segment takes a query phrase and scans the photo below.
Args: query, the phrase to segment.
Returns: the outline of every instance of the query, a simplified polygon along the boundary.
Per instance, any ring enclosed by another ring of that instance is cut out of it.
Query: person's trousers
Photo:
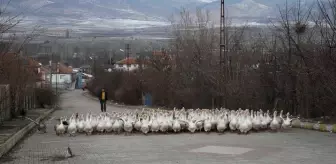
[[[101,112],[106,112],[106,101],[100,101],[101,107]]]

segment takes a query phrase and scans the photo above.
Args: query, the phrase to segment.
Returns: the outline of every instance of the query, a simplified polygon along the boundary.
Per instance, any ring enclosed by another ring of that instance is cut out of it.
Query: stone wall
[[[304,122],[297,120],[293,120],[292,125],[295,128],[300,128],[304,129],[313,130],[324,132],[327,132],[336,133],[336,124],[322,124],[318,123]]]

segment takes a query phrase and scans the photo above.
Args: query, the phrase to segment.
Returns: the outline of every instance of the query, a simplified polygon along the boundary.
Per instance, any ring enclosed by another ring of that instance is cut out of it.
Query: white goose
[[[84,130],[84,120],[83,113],[78,120],[77,123],[77,129],[79,133],[82,133]]]
[[[91,118],[91,114],[89,112],[86,117],[86,119],[84,123],[84,129],[83,129],[86,134],[87,135],[91,135],[93,131],[92,123],[91,120],[92,122]]]
[[[64,119],[62,118],[61,117],[60,122],[57,126],[56,124],[55,130],[57,135],[63,135],[65,133],[65,129],[66,130],[64,125],[63,124]]]
[[[180,117],[178,118],[179,120],[179,122],[181,126],[181,131],[183,131],[187,130],[188,126],[188,124],[186,123],[188,119],[188,112],[187,112],[183,110],[181,113]],[[183,121],[180,121],[181,120]]]
[[[152,116],[151,131],[156,133],[159,132],[160,128],[158,120],[158,117],[153,114]]]
[[[211,120],[210,120],[209,116],[205,119],[204,124],[204,131],[206,132],[210,132],[212,128]]]
[[[273,118],[273,119],[270,124],[270,126],[271,130],[275,131],[279,129],[280,127],[280,125],[277,118],[277,111],[274,111]]]
[[[239,129],[240,133],[245,134],[247,134],[249,127],[247,117],[248,113],[245,111],[240,118],[238,122],[239,126]]]
[[[196,124],[196,130],[199,130],[201,132],[203,127],[204,121],[203,119],[203,121],[199,121],[195,122]],[[202,111],[203,112],[199,111],[202,112],[197,115],[196,114],[196,118],[195,116],[196,120],[202,120],[203,117],[204,119],[204,112]]]
[[[264,115],[261,110],[260,114],[261,126],[262,129],[266,129],[268,125],[268,120],[265,112]]]
[[[120,121],[123,121],[119,118],[117,118],[112,122],[114,122],[112,126],[112,130],[118,134],[120,134],[123,128],[122,126],[122,122]]]
[[[103,116],[102,113],[99,117],[98,115],[97,121],[98,123],[96,129],[98,132],[103,133],[105,129],[105,116]]]
[[[251,113],[253,113],[252,124],[252,126],[255,131],[259,131],[259,130],[261,127],[261,119],[259,114],[260,113],[256,111]]]
[[[181,130],[181,125],[178,119],[176,119],[175,114],[175,110],[174,108],[173,119],[173,123],[172,128],[175,133],[182,131]]]
[[[286,119],[284,119],[281,117],[283,120],[282,128],[286,129],[291,128],[291,124],[293,119],[290,119],[289,116],[290,115],[289,112],[286,114]]]
[[[91,125],[93,129],[94,132],[97,128],[97,126],[99,122],[98,121],[98,117],[95,115],[91,115]]]
[[[239,116],[237,112],[237,115],[235,111],[231,111],[231,113],[229,127],[231,131],[235,131],[237,129],[238,121],[238,116]]]
[[[166,133],[168,132],[169,128],[169,124],[166,112],[163,116],[162,118],[161,116],[160,130],[161,132]]]
[[[167,116],[166,120],[167,118],[168,127],[168,131],[173,131],[173,116],[174,118],[173,113],[169,112],[168,111]]]
[[[191,133],[195,133],[197,129],[197,125],[200,121],[201,124],[203,124],[204,120],[195,120],[197,119],[194,114],[195,114],[193,110],[189,110],[191,111],[187,111],[186,116],[186,120],[180,120],[180,121],[185,123],[187,126],[187,130]]]
[[[225,115],[221,117],[217,122],[216,128],[218,132],[223,133],[227,128],[228,121],[228,117],[227,114],[223,114]]]
[[[260,109],[260,111],[255,111],[247,109],[245,110],[238,109],[237,111],[221,108],[219,110],[199,109],[194,110],[192,109],[184,110],[186,109],[179,110],[175,109],[174,111],[159,110],[143,111],[141,113],[137,112],[133,113],[128,111],[119,113],[113,112],[112,114],[106,113],[102,113],[99,115],[93,115],[90,113],[85,114],[86,118],[82,114],[78,117],[73,114],[67,122],[65,117],[61,117],[60,122],[55,127],[56,134],[58,135],[67,133],[67,128],[70,135],[71,136],[80,131],[81,124],[83,126],[82,130],[89,135],[94,132],[98,132],[98,134],[105,133],[113,131],[119,134],[123,131],[125,131],[125,136],[134,131],[139,131],[145,134],[151,132],[155,133],[160,132],[166,133],[171,132],[178,133],[184,131],[188,131],[193,134],[196,130],[208,132],[217,130],[219,133],[223,133],[228,128],[233,131],[236,130],[243,134],[249,133],[251,129],[258,131],[269,128],[273,130],[276,130],[280,128],[290,128],[292,119],[289,118],[289,113],[287,113],[287,118],[283,118],[281,114],[278,117],[276,111],[271,118],[269,112],[265,113]],[[283,123],[281,125],[278,119],[280,117]]]
[[[148,119],[143,119],[142,121],[141,130],[142,134],[143,132],[146,136],[147,134],[150,130],[150,124],[149,126],[150,116],[148,116]]]
[[[132,120],[132,119],[129,115],[124,119],[122,119],[122,120],[124,124],[123,128],[126,133],[124,134],[126,135],[130,135],[128,134],[132,133],[133,129],[134,120]]]
[[[280,116],[276,117],[278,122],[279,122],[280,126],[282,125],[283,121],[283,110],[281,110],[279,115]]]
[[[248,127],[246,133],[248,133],[251,129],[252,131],[252,127],[253,129],[251,114],[250,116],[249,111],[247,108],[246,113],[247,111],[247,117],[246,122]]]
[[[105,114],[104,123],[105,123],[104,126],[104,131],[107,133],[109,133],[113,131],[113,126],[114,120],[108,116],[107,117],[107,113]]]
[[[218,122],[218,116],[215,114],[219,114],[219,113],[218,109],[214,110],[213,110],[211,114],[212,114],[211,121],[212,128],[210,129],[216,129]]]
[[[68,131],[69,135],[71,136],[75,136],[76,132],[77,132],[76,119],[74,113],[70,118],[69,122]]]
[[[269,126],[272,120],[274,120],[270,117],[270,113],[268,109],[266,114],[267,120],[267,125]]]
[[[136,121],[134,126],[135,130],[140,131],[141,130],[142,122],[142,118],[140,118],[138,113],[136,113]]]

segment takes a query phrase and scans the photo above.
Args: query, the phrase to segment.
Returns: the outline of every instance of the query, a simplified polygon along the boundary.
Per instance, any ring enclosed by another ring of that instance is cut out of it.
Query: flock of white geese
[[[275,131],[290,128],[293,119],[288,112],[284,118],[282,110],[278,115],[276,110],[272,116],[269,111],[265,112],[261,110],[257,111],[246,109],[231,110],[223,108],[211,110],[207,109],[175,109],[170,111],[157,109],[158,110],[148,110],[142,109],[142,111],[129,111],[120,113],[116,112],[110,113],[100,113],[99,115],[88,113],[86,115],[75,113],[68,119],[67,117],[60,117],[59,122],[54,127],[56,134],[59,135],[69,134],[71,136],[82,133],[87,135],[96,134],[109,134],[113,133],[118,134],[125,132],[125,136],[135,132],[140,132],[146,135],[149,133],[171,133],[188,132],[192,133],[204,131],[205,132],[217,131],[218,133],[222,133],[225,131],[237,132],[240,134],[247,134],[252,131],[258,132],[268,130]]]

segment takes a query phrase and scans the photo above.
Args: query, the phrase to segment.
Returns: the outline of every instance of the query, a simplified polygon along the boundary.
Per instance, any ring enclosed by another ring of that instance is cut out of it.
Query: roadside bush
[[[43,108],[44,108],[46,104],[47,105],[51,106],[57,103],[58,99],[58,97],[54,92],[54,91],[49,88],[35,88],[35,95],[36,101],[36,105],[38,105]]]
[[[119,88],[115,92],[115,97],[116,101],[122,102],[126,104],[134,105],[138,105],[142,103],[141,97],[142,98],[141,88],[141,84],[140,84],[136,73],[132,72],[133,73],[124,73],[122,77],[123,80]]]
[[[88,89],[92,95],[96,96],[102,88],[106,88],[105,89],[108,93],[109,99],[117,102],[126,104],[131,105],[137,105],[141,104],[141,94],[140,85],[138,81],[138,79],[135,73],[130,73],[118,71],[113,71],[115,72],[105,73],[101,73],[94,79],[88,85]]]

